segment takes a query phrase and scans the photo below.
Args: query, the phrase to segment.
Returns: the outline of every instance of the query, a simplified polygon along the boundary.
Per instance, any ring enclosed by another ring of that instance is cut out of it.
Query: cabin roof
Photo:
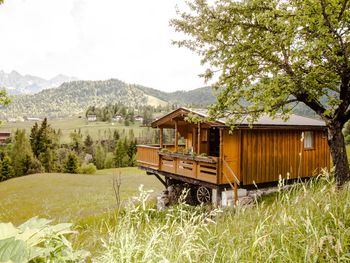
[[[266,115],[261,116],[257,121],[252,124],[253,127],[316,127],[325,127],[325,122],[321,120],[300,116],[295,114],[291,114],[289,120],[285,121],[280,117],[276,116],[274,119]],[[151,123],[151,126],[155,128],[161,126],[166,127],[170,127],[174,126],[173,120],[186,117],[189,113],[196,114],[201,117],[205,118],[208,117],[208,110],[202,109],[190,109],[181,107],[163,116]],[[226,121],[222,118],[212,122],[205,122],[208,126],[212,127],[219,126],[226,126]],[[237,123],[237,127],[246,127],[250,125],[247,114],[247,116]]]

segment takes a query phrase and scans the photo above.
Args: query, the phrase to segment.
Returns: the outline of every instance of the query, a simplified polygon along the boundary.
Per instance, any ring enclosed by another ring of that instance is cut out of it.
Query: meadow
[[[112,131],[117,130],[121,135],[124,131],[124,134],[129,134],[129,130],[133,130],[135,136],[138,137],[143,132],[141,131],[147,128],[141,127],[141,122],[135,122],[134,124],[130,124],[130,126],[125,126],[124,123],[112,122],[88,122],[83,116],[82,118],[76,117],[70,117],[72,118],[56,119],[49,119],[48,121],[51,126],[56,130],[60,129],[62,133],[61,142],[66,143],[70,141],[69,135],[73,132],[80,130],[85,137],[88,133],[95,140],[103,138],[106,138],[108,130]],[[30,130],[35,123],[35,121],[25,121],[21,122],[11,123],[9,122],[1,124],[0,131],[8,131],[13,132],[17,129],[25,129],[29,135]]]
[[[161,211],[155,209],[155,195],[164,188],[156,179],[135,168],[99,170],[95,175],[55,174],[36,174],[13,179],[0,183],[0,222],[12,222],[18,225],[34,215],[52,219],[56,222],[73,222],[78,233],[69,237],[75,249],[84,249],[91,253],[89,260],[96,262],[337,262],[350,261],[350,185],[338,190],[332,178],[326,173],[318,178],[305,183],[296,184],[291,189],[256,200],[252,206],[222,209],[208,206],[190,206],[182,202],[168,209]],[[114,176],[121,175],[121,197],[124,201],[121,208],[117,208],[112,183]],[[144,189],[138,190],[140,184],[144,185]]]
[[[132,168],[124,168],[100,170],[96,174],[90,175],[50,173],[52,174],[35,174],[11,179],[0,183],[0,222],[12,222],[15,224],[20,224],[32,217],[37,216],[55,220],[59,222],[76,222],[88,216],[93,216],[112,211],[116,208],[116,199],[113,187],[113,179],[120,174],[121,182],[120,196],[122,201],[125,201],[133,195],[137,195],[139,185],[143,184],[146,189],[154,189],[155,193],[160,191],[162,186],[155,177],[149,176],[133,166]]]

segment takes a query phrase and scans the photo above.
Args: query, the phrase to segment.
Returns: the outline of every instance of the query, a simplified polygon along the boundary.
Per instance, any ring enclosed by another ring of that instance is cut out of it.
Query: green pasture
[[[113,169],[102,170],[93,175],[69,174],[60,174],[56,173],[48,174],[35,174],[12,179],[0,183],[0,222],[13,222],[15,225],[21,223],[32,217],[36,216],[48,218],[61,222],[75,222],[87,217],[99,215],[112,210],[116,207],[116,200],[113,188],[113,178],[120,174],[121,180],[121,186],[120,190],[121,200],[125,202],[131,197],[137,195],[140,184],[143,184],[145,189],[154,189],[154,195],[162,189],[162,186],[156,178],[148,175],[136,168],[117,168]]]
[[[89,122],[84,118],[72,117],[74,118],[58,119],[49,119],[48,121],[51,126],[57,130],[60,129],[62,132],[61,142],[65,143],[69,142],[69,135],[76,130],[80,130],[85,137],[88,134],[95,139],[102,139],[107,137],[110,130],[113,133],[114,130],[118,130],[120,134],[124,133],[126,135],[128,134],[130,129],[133,129],[135,136],[139,136],[143,128],[144,127],[140,127],[141,123],[136,121],[134,124],[130,124],[130,126],[125,126],[123,122],[122,123],[114,122]],[[25,122],[7,123],[3,123],[0,127],[0,131],[14,131],[17,129],[25,129],[28,133],[35,123],[34,121],[23,121]]]

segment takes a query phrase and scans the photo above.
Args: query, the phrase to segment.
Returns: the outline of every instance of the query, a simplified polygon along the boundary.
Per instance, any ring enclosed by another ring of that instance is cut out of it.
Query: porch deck
[[[192,155],[173,152],[174,146],[168,145],[162,148],[158,145],[137,145],[137,160],[138,166],[150,169],[169,173],[214,184],[218,184],[219,180],[219,164],[218,157],[214,157],[210,156],[206,157],[200,156],[192,156]]]

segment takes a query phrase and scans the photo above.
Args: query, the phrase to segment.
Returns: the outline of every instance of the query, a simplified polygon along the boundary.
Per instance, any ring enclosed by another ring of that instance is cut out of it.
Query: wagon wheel
[[[200,186],[197,190],[196,196],[199,203],[209,203],[211,200],[211,194],[209,189],[203,186]]]

